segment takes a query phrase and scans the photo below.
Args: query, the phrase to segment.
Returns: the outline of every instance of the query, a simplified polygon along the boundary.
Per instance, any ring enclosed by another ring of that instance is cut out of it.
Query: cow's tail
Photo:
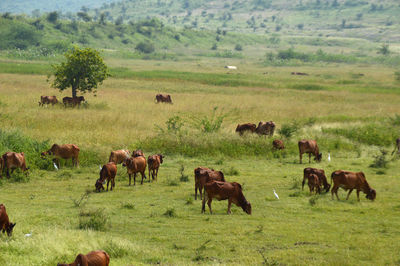
[[[221,175],[221,181],[226,182],[225,179],[224,175],[222,171],[219,171]]]

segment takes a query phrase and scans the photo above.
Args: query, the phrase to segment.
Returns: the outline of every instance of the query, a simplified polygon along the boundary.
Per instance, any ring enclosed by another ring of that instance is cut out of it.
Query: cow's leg
[[[204,197],[202,201],[202,211],[200,212],[205,213],[205,207],[206,197]]]
[[[7,178],[10,178],[9,168],[7,166],[6,171]]]
[[[116,187],[115,186],[115,178],[116,177],[112,178],[112,188]]]
[[[300,162],[301,165],[302,163],[302,154],[303,153],[299,152]]]
[[[308,153],[309,157],[309,163],[311,163],[311,153]]]
[[[79,167],[79,157],[77,156],[75,160],[76,162],[76,167]]]
[[[159,171],[158,167],[155,171],[156,171],[155,175],[155,179],[157,183],[158,173],[158,169]]]
[[[199,185],[199,189],[200,199],[202,199],[203,198],[202,193],[203,187],[200,183]],[[204,196],[205,198],[205,195]]]
[[[136,175],[137,173],[135,171],[134,176],[134,185],[135,187],[136,179]]]
[[[152,170],[149,168],[148,172],[150,173],[148,174],[150,178],[151,175],[152,177],[151,172]],[[149,181],[150,183],[150,179],[149,177]]]
[[[143,185],[143,181],[145,176],[145,172],[143,172],[145,171],[141,172],[142,179],[141,180],[141,185]],[[150,181],[150,176],[149,179]]]
[[[230,197],[228,200],[228,209],[227,213],[230,214],[231,214],[231,207],[232,201]]]
[[[110,179],[108,177],[107,180],[107,191],[108,191]],[[111,189],[112,191],[112,187],[111,185]]]
[[[360,201],[359,194],[360,190],[357,190],[357,197],[358,201]]]
[[[195,200],[197,200],[197,195],[198,185],[199,184],[195,183]]]
[[[212,201],[212,197],[208,197],[207,205],[208,205],[210,210],[210,214],[212,214],[212,210],[211,205]]]
[[[131,184],[131,174],[127,174],[129,175],[129,187]]]
[[[347,201],[350,195],[353,190],[354,189],[350,189],[346,198]]]
[[[331,190],[331,197],[333,201],[334,199],[334,193],[335,193],[338,200],[339,200],[338,196],[337,195],[337,190],[338,188],[335,184]]]
[[[306,178],[304,177],[303,176],[302,186],[302,190],[304,190],[304,187]]]

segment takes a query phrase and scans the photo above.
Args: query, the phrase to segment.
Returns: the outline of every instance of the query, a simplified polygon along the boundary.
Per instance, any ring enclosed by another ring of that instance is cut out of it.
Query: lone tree
[[[97,87],[110,75],[108,69],[98,51],[90,48],[80,49],[77,46],[65,53],[66,61],[58,65],[52,65],[53,69],[53,73],[48,77],[54,76],[54,80],[52,81],[51,86],[62,91],[72,87],[72,97],[76,97],[78,90],[84,93],[88,91],[96,93]]]

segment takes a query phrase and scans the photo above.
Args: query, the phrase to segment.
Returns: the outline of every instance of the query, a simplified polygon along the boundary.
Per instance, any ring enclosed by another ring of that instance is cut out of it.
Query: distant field
[[[338,65],[289,67],[264,67],[236,59],[239,70],[228,75],[223,62],[212,59],[178,62],[116,59],[108,57],[107,61],[114,76],[101,85],[97,97],[85,94],[88,104],[80,109],[65,109],[61,106],[38,107],[39,95],[56,95],[60,99],[68,94],[51,89],[46,81],[48,64],[0,61],[0,152],[25,150],[31,171],[28,180],[16,173],[14,180],[0,180],[0,202],[5,204],[11,220],[17,222],[13,237],[0,236],[0,265],[54,265],[58,262],[72,262],[77,254],[103,248],[111,255],[111,265],[178,264],[217,264],[252,265],[264,263],[271,265],[292,264],[322,265],[374,265],[399,263],[400,221],[397,214],[400,206],[396,198],[400,191],[397,174],[400,169],[398,157],[386,156],[388,168],[369,168],[382,147],[391,153],[400,128],[399,118],[400,96],[392,68],[369,65]],[[167,157],[161,167],[157,183],[128,187],[126,169],[119,166],[115,192],[93,193],[78,207],[74,204],[87,190],[92,191],[101,164],[105,163],[111,150],[120,148],[143,149],[146,155],[162,152]],[[201,200],[194,201],[193,169],[198,166],[209,166],[224,172],[228,180],[242,183],[246,197],[252,204],[253,214],[249,217],[234,205],[232,215],[226,215],[227,202],[212,201],[215,214],[201,214]],[[355,191],[346,202],[345,193],[340,191],[341,201],[331,200],[330,193],[311,197],[307,187],[301,192],[302,168],[310,166],[324,168],[328,176],[336,169],[364,171],[371,186],[377,190],[377,200],[371,203],[361,192],[361,202],[357,202]],[[53,143],[75,143],[81,148],[81,167],[72,170],[69,162],[56,172],[49,163],[38,158],[40,151]],[[238,137],[233,131],[238,123],[265,121],[274,120],[278,127],[273,139],[253,136]],[[317,139],[323,154],[323,162],[299,165],[297,141],[303,138]],[[204,132],[204,120],[209,122],[222,116],[224,120],[218,132]],[[154,104],[156,93],[171,93],[174,105]],[[272,152],[271,143],[274,138],[284,138],[287,149],[282,152]],[[277,133],[285,124],[298,129],[288,140]],[[91,218],[100,220],[99,231],[84,228]],[[168,129],[172,121],[183,123],[178,129]],[[307,72],[310,76],[292,76],[291,71]],[[182,166],[189,182],[180,182]],[[275,199],[272,189],[277,190],[280,200]],[[329,151],[331,155],[331,163],[326,160]],[[33,237],[23,237],[31,231]]]

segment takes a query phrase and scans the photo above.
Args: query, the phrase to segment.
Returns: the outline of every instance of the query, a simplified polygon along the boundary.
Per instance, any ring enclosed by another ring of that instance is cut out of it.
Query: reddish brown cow
[[[147,177],[145,176],[146,164],[146,160],[144,156],[137,156],[139,157],[134,157],[128,158],[126,159],[124,164],[125,164],[127,168],[127,172],[129,176],[129,185],[131,185],[131,175],[134,174],[134,186],[136,182],[136,175],[138,172],[141,173],[142,178],[141,183],[142,185],[143,183],[143,179]]]
[[[200,195],[200,199],[202,199],[202,192],[205,184],[213,180],[218,181],[223,181],[225,182],[224,174],[220,171],[216,171],[213,169],[211,169],[203,167],[199,167],[194,170],[195,178],[195,200],[197,200],[197,191],[199,190]]]
[[[58,103],[58,101],[56,97],[57,96],[41,96],[41,99],[39,103],[39,106],[44,106],[46,103],[46,105],[51,104],[53,105]]]
[[[155,99],[156,103],[160,103],[160,102],[164,103],[168,103],[172,104],[171,96],[168,94],[157,94]]]
[[[80,254],[76,257],[75,261],[69,264],[66,264],[58,263],[57,266],[109,266],[110,258],[110,257],[107,252],[106,252],[102,250],[98,250],[96,251],[92,251],[85,255],[81,254]]]
[[[238,124],[236,129],[235,131],[241,136],[247,131],[251,133],[254,133],[256,130],[256,125],[251,123],[246,123],[244,124]]]
[[[15,169],[20,168],[26,175],[28,170],[30,169],[26,167],[26,165],[25,156],[23,152],[19,153],[11,152],[6,152],[6,153],[2,155],[3,167],[6,169],[7,177],[11,177],[10,176],[9,170],[11,169],[11,174],[13,173]]]
[[[312,153],[315,157],[316,162],[320,162],[322,158],[322,153],[319,153],[319,149],[316,141],[314,140],[300,140],[298,143],[300,158],[300,165],[302,162],[302,154],[304,153],[308,153],[309,157],[309,164],[311,161],[311,155]]]
[[[4,233],[6,232],[9,237],[11,237],[13,229],[16,224],[17,223],[11,223],[9,220],[8,213],[7,215],[6,209],[4,204],[0,204],[0,230]]]
[[[101,189],[104,190],[103,183],[104,185],[106,178],[107,180],[107,192],[108,190],[110,180],[111,182],[111,192],[113,189],[114,186],[115,188],[115,177],[117,173],[117,167],[115,163],[114,162],[110,162],[106,164],[105,164],[100,171],[100,175],[99,179],[95,182],[96,191],[100,192]]]
[[[272,143],[274,149],[278,150],[282,150],[286,147],[284,147],[284,142],[281,140],[276,139],[276,141],[275,139]]]
[[[275,128],[275,123],[273,121],[269,121],[267,122],[259,122],[259,123],[255,131],[256,133],[260,135],[264,135],[273,136]]]
[[[75,107],[76,105],[80,106],[81,102],[84,102],[85,100],[84,96],[79,96],[77,97],[64,97],[63,99],[63,103],[65,107],[70,106]]]
[[[327,192],[328,192],[331,186],[327,181],[327,179],[325,173],[323,169],[312,168],[308,167],[309,168],[305,168],[303,172],[304,172],[302,184],[302,189],[304,189],[305,180],[312,174],[314,174],[318,177],[320,185],[323,185],[326,193]]]
[[[359,192],[362,191],[366,194],[366,198],[372,200],[376,199],[376,191],[370,187],[367,181],[363,172],[354,172],[338,170],[330,174],[333,181],[333,187],[331,191],[332,196],[332,200],[334,192],[338,200],[339,200],[337,192],[339,187],[345,190],[349,190],[346,200],[348,200],[349,196],[355,188],[357,192],[357,198],[360,202],[359,196]]]
[[[128,150],[116,150],[111,152],[109,158],[109,162],[114,162],[115,164],[119,164],[124,162],[126,158],[129,158],[130,156],[130,151]]]
[[[235,182],[229,183],[231,182],[212,181],[205,184],[205,196],[202,202],[202,213],[206,212],[205,211],[205,204],[206,200],[210,210],[210,213],[212,213],[211,203],[213,198],[215,198],[220,201],[228,199],[228,209],[227,213],[230,214],[231,212],[231,207],[232,201],[236,205],[242,208],[247,214],[251,214],[251,204],[247,201],[242,192],[242,188],[240,184]]]
[[[310,194],[315,190],[316,195],[318,193],[319,195],[321,191],[320,188],[320,182],[318,176],[314,174],[309,174],[307,178],[308,180],[308,185],[310,190]]]
[[[43,156],[50,155],[55,156],[53,160],[56,164],[59,169],[60,167],[60,158],[65,159],[72,159],[72,165],[78,167],[79,163],[79,152],[80,150],[78,146],[73,144],[65,144],[63,145],[53,144],[51,148],[47,151],[40,154]]]
[[[141,156],[145,157],[145,156],[142,150],[139,149],[134,151],[133,150],[132,157],[137,157]]]
[[[149,156],[147,161],[149,174],[149,183],[151,179],[154,180],[154,178],[157,182],[158,171],[160,166],[163,162],[163,157],[165,157],[161,154],[157,154],[155,155]]]
[[[395,148],[392,153],[392,156],[396,151],[397,149],[397,153],[400,153],[400,138],[397,138],[396,140],[396,144]]]

